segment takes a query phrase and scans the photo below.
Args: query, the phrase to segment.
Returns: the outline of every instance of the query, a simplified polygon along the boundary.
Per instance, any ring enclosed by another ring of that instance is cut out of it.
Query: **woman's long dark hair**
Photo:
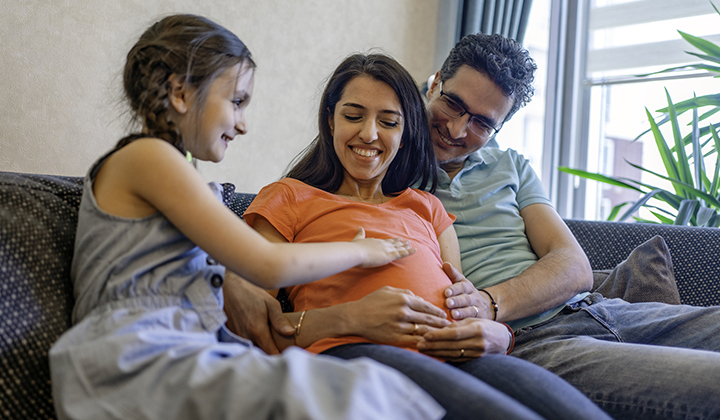
[[[319,134],[307,148],[296,158],[292,167],[285,176],[299,180],[307,184],[334,194],[340,187],[344,178],[344,169],[334,149],[333,138],[329,124],[329,116],[334,114],[335,106],[339,101],[347,84],[356,77],[366,76],[388,84],[397,94],[402,108],[404,124],[402,138],[402,146],[390,165],[382,182],[383,194],[396,195],[409,187],[417,184],[419,188],[434,191],[437,184],[437,164],[430,138],[428,120],[422,96],[412,76],[394,58],[381,54],[354,54],[345,59],[337,68],[328,81],[321,100],[318,118]]]
[[[128,53],[123,76],[124,92],[134,117],[144,128],[142,133],[131,134],[118,142],[116,148],[122,147],[135,139],[143,137],[154,137],[164,139],[173,145],[184,154],[186,149],[183,137],[172,122],[167,119],[169,107],[170,75],[175,74],[183,78],[184,82],[196,88],[194,94],[196,98],[194,113],[195,119],[200,117],[210,85],[222,72],[240,63],[254,68],[255,64],[247,47],[235,34],[223,27],[203,17],[192,15],[173,15],[161,19],[146,30]]]

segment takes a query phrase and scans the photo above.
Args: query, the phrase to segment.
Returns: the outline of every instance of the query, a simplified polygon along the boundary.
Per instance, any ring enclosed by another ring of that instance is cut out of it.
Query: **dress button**
[[[216,274],[211,277],[210,282],[213,287],[218,288],[222,287],[224,280],[222,276],[218,274]]]
[[[216,265],[219,263],[211,257],[209,256],[207,256],[206,261],[207,264],[210,265]]]

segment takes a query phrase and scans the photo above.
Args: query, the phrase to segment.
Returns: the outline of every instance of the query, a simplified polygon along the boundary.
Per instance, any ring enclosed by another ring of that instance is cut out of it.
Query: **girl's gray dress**
[[[54,404],[60,419],[432,419],[442,417],[443,409],[412,382],[388,367],[369,361],[347,361],[314,355],[292,347],[279,356],[269,356],[247,341],[232,334],[225,327],[221,288],[225,270],[185,237],[161,213],[139,219],[122,218],[105,213],[97,205],[92,189],[93,179],[107,156],[97,163],[85,178],[83,198],[80,207],[72,275],[76,303],[73,316],[74,326],[55,343],[50,352]],[[214,183],[209,185],[221,200],[221,187]]]

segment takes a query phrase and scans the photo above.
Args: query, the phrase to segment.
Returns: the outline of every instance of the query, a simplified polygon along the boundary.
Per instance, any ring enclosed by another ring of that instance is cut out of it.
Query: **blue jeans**
[[[720,419],[720,316],[720,307],[697,307],[656,303],[629,303],[620,299],[605,299],[598,294],[591,294],[584,300],[566,308],[554,318],[535,326],[524,328],[517,332],[514,355],[548,369],[572,384],[616,419]]]
[[[398,370],[415,382],[438,401],[447,411],[446,419],[573,419],[610,419],[607,415],[577,390],[556,376],[532,364],[510,356],[500,355],[487,356],[467,362],[454,365],[409,350],[387,345],[362,343],[343,345],[327,350],[321,354],[347,359],[368,357]]]

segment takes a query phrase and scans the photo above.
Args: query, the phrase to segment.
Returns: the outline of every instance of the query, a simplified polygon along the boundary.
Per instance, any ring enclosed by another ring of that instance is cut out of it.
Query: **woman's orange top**
[[[288,288],[289,298],[296,311],[315,309],[357,300],[384,286],[407,289],[440,308],[444,308],[444,290],[452,283],[443,271],[438,236],[454,223],[455,217],[447,213],[439,200],[430,193],[413,189],[408,189],[384,204],[368,204],[347,199],[307,185],[300,181],[286,178],[263,188],[244,214],[244,218],[251,227],[259,214],[266,219],[290,242],[316,242],[349,241],[355,236],[358,227],[364,227],[367,237],[382,238],[400,237],[409,239],[417,250],[413,255],[397,260],[383,267],[369,268],[354,268],[314,282]],[[318,353],[342,344],[370,341],[358,336],[321,339],[306,349]]]

